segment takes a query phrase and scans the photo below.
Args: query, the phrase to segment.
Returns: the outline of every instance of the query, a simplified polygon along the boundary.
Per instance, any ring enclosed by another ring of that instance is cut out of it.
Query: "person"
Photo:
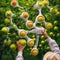
[[[51,39],[51,37],[49,37],[45,29],[44,31],[42,31],[43,34],[46,38],[50,47],[51,51],[48,52],[44,55],[43,60],[60,60],[60,50],[58,45],[55,40]]]
[[[18,53],[17,58],[16,56],[16,60],[24,60],[23,55],[23,51],[25,47],[26,46],[22,46],[19,42],[20,41],[17,41]]]
[[[48,52],[44,55],[43,60],[60,60],[60,50],[57,43],[56,44],[55,40],[51,39],[48,35],[45,29],[44,31],[42,31],[43,34],[46,38],[50,47],[51,51]],[[19,41],[17,42],[18,50],[18,54],[16,58],[16,60],[24,60],[23,56],[22,56],[24,48],[25,48],[25,46],[21,46],[19,43]]]

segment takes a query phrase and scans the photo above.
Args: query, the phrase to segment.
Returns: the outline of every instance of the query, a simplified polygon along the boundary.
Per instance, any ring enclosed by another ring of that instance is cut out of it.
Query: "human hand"
[[[42,31],[42,33],[47,39],[49,37],[45,29]]]
[[[18,40],[17,43],[18,51],[24,52],[23,51],[25,47],[26,46],[22,46],[19,42]]]

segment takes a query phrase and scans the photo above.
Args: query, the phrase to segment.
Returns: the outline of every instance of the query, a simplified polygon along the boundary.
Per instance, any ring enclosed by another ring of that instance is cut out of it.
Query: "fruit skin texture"
[[[38,1],[38,6],[41,6],[39,7],[43,6],[43,3]]]
[[[52,9],[52,11],[51,12],[55,14],[58,12],[57,9]]]
[[[4,27],[0,30],[3,32],[8,33],[9,31],[7,27]]]
[[[10,3],[14,6],[18,5],[17,4],[17,1],[13,1]]]
[[[19,43],[23,46],[27,45],[26,44],[26,40],[22,39],[18,41],[20,42]]]
[[[33,49],[32,52],[32,53],[34,56],[38,55],[38,50],[37,49]]]
[[[54,30],[57,31],[58,29],[57,25],[56,27],[55,25]]]
[[[24,18],[28,18],[29,16],[30,15],[26,12],[24,12],[23,15]]]
[[[27,22],[27,27],[32,28],[33,26],[33,22]]]
[[[52,24],[50,23],[46,23],[46,27],[47,29],[51,29],[52,28]]]
[[[11,16],[12,14],[13,13],[9,10],[10,11],[6,11],[6,16]]]
[[[39,22],[43,22],[44,21],[44,17],[43,16],[39,16],[38,19]]]
[[[11,44],[10,47],[10,49],[14,51],[15,49],[16,51],[16,45],[15,44]]]
[[[8,40],[4,40],[4,45],[9,46],[11,44],[11,40],[10,39]]]
[[[28,45],[32,47],[33,45],[34,47],[34,41],[32,40],[28,42]]]
[[[44,6],[45,5],[48,5],[49,3],[49,1],[43,1]]]
[[[9,22],[10,24],[10,19],[8,18],[6,18],[4,22],[8,24]]]
[[[25,35],[26,37],[26,32],[25,31],[21,31],[20,34],[20,36],[24,37]]]

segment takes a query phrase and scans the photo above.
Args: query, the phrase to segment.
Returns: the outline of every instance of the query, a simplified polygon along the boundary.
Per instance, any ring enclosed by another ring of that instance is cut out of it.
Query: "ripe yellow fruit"
[[[10,24],[10,19],[8,18],[6,18],[4,22],[8,24],[9,22]]]
[[[43,22],[44,21],[44,17],[43,16],[39,16],[37,20],[40,22]]]
[[[43,5],[43,3],[39,1],[38,2],[38,6],[42,7]]]
[[[34,56],[38,55],[38,49],[34,49],[33,48],[32,53]]]
[[[44,1],[43,2],[44,5],[48,5],[49,3],[50,2],[46,0]]]
[[[0,30],[3,32],[8,33],[9,31],[10,30],[6,27],[4,27]]]
[[[26,40],[22,39],[20,39],[19,42],[22,46],[25,46],[26,44]]]
[[[6,15],[9,16],[13,15],[12,14],[12,11],[8,10],[10,11],[6,11]]]
[[[27,26],[28,28],[32,28],[33,27],[33,23],[34,22],[31,21],[27,22]]]
[[[24,37],[25,35],[26,37],[26,31],[21,30],[23,31],[20,32],[20,36]]]
[[[47,29],[51,29],[52,28],[52,24],[50,23],[46,23],[46,27]]]
[[[32,40],[28,42],[28,45],[32,47],[33,45],[34,47],[34,41]]]
[[[30,15],[26,12],[24,12],[23,15],[24,18],[28,18],[29,16]]]

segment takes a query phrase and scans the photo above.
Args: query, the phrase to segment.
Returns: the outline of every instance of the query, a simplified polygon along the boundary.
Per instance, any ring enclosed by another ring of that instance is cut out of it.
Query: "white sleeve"
[[[50,47],[51,51],[56,53],[60,55],[60,50],[58,45],[55,40],[54,40],[49,37],[47,40]]]
[[[16,58],[16,60],[24,60],[22,54],[22,52],[18,52],[18,54]]]

